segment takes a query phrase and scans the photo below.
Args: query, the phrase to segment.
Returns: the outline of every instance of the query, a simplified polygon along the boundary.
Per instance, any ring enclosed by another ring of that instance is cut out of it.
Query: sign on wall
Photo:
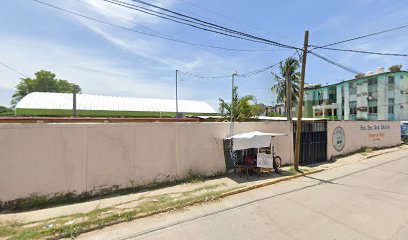
[[[340,152],[344,149],[346,137],[345,139],[345,132],[343,128],[339,126],[334,129],[332,137],[332,142],[333,146],[336,151]]]
[[[328,147],[327,158],[330,159],[335,156],[343,155],[357,151],[366,148],[377,148],[395,146],[401,144],[400,131],[400,122],[394,121],[328,121],[328,143]]]
[[[272,154],[260,153],[258,153],[257,156],[257,167],[266,168],[273,168],[273,159]]]
[[[368,139],[372,140],[373,141],[378,141],[384,139],[385,135],[384,131],[390,131],[391,128],[389,124],[369,124],[367,125],[360,125],[360,131],[364,132],[368,132],[368,136],[367,134]]]

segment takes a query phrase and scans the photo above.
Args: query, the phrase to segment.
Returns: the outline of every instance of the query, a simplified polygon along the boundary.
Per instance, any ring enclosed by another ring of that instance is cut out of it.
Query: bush
[[[389,67],[389,71],[392,72],[397,72],[401,71],[402,67],[402,65],[393,65]]]
[[[363,73],[359,73],[355,75],[356,80],[357,79],[360,79],[364,77],[365,75]]]

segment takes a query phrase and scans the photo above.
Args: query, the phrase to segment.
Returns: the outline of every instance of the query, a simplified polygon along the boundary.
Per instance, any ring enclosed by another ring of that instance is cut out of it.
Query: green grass
[[[80,194],[70,193],[62,194],[58,194],[51,196],[42,196],[37,193],[32,193],[29,197],[7,202],[0,202],[0,212],[16,212],[24,210],[40,209],[48,207],[78,203],[107,197],[118,196],[130,194],[135,193],[146,190],[153,190],[185,183],[192,183],[194,184],[203,182],[205,178],[200,176],[189,173],[186,178],[168,181],[160,182],[154,182],[148,185],[121,189],[113,188],[108,189],[104,189],[97,193],[87,192]]]
[[[300,167],[299,167],[297,172],[294,167],[295,166],[290,166],[289,170],[287,172],[289,176],[296,175],[300,173],[304,173],[308,172],[308,170]],[[284,171],[281,172],[284,173]]]
[[[85,214],[77,214],[35,222],[23,224],[19,223],[0,223],[0,237],[6,237],[19,240],[45,238],[58,238],[74,237],[82,233],[101,228],[114,224],[130,221],[144,216],[172,210],[180,210],[190,205],[215,200],[221,197],[222,194],[231,190],[215,190],[224,184],[216,184],[210,186],[202,187],[186,192],[180,197],[175,197],[170,194],[165,194],[140,198],[140,204],[131,209],[117,209],[113,207],[98,209]],[[66,223],[73,220],[75,222],[67,226]],[[51,225],[53,227],[46,227]]]
[[[374,151],[373,148],[365,148],[363,154],[364,155],[366,156],[367,155],[370,153],[372,153]]]

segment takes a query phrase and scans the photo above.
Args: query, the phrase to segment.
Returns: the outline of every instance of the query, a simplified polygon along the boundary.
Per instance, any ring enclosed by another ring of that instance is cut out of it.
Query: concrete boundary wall
[[[400,122],[394,121],[328,121],[327,133],[328,139],[327,149],[328,159],[329,159],[335,156],[348,154],[367,147],[374,148],[379,148],[395,146],[401,144],[400,129]]]
[[[152,183],[158,181],[168,181],[187,177],[190,174],[209,176],[225,172],[225,165],[222,139],[229,135],[230,123],[133,123],[111,124],[84,124],[6,124],[0,125],[0,201],[4,202],[27,197],[33,193],[50,196],[54,194],[71,193],[97,192],[103,189],[135,187]],[[250,131],[277,132],[287,133],[288,136],[277,138],[275,143],[277,154],[281,156],[284,163],[293,163],[293,146],[292,129],[288,122],[255,122],[253,123],[234,123],[234,133],[240,133]]]

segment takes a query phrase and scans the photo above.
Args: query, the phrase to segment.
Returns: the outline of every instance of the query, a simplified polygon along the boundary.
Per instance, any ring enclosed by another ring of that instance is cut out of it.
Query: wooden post
[[[304,44],[302,60],[301,79],[300,85],[300,89],[298,105],[297,118],[296,133],[295,152],[294,167],[296,171],[299,171],[300,149],[301,143],[301,128],[302,108],[303,106],[304,88],[305,73],[306,67],[306,62],[308,49],[308,45],[309,31],[305,31]]]

